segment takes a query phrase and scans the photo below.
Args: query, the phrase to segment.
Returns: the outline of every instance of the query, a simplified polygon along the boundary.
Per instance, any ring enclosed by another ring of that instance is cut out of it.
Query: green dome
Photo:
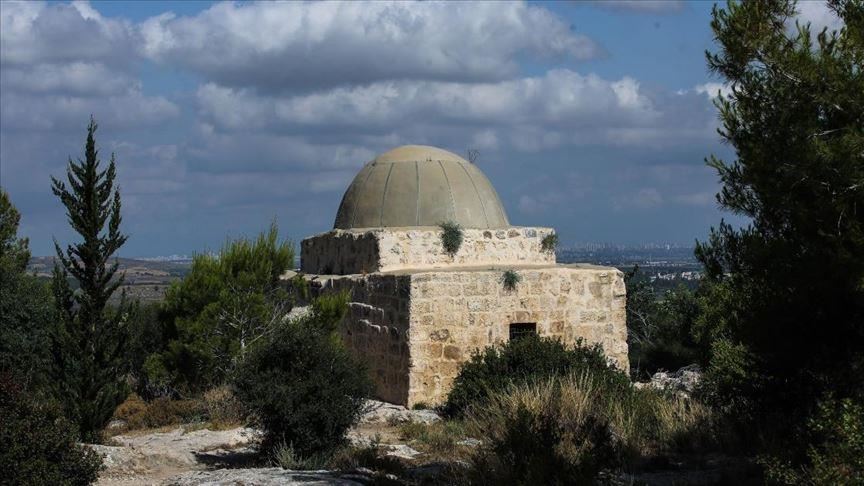
[[[496,192],[489,181],[477,166],[448,151],[431,146],[408,145],[395,148],[378,156],[361,169],[345,192],[333,227],[339,229],[386,227],[434,226],[446,221],[453,221],[466,228],[501,228],[509,226],[507,217]]]

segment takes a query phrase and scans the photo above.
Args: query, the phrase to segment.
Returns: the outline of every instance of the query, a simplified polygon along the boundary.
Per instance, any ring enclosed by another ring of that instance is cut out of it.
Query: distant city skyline
[[[716,209],[717,175],[702,162],[711,153],[729,160],[733,153],[719,141],[713,97],[728,89],[705,69],[704,50],[713,48],[709,25],[712,2],[648,1],[591,2],[375,3],[55,2],[0,2],[0,182],[22,214],[20,233],[28,238],[34,255],[52,255],[54,237],[63,245],[75,240],[60,204],[50,192],[50,176],[64,177],[66,159],[81,156],[88,118],[92,113],[101,125],[96,137],[105,164],[114,151],[123,203],[123,231],[131,236],[120,256],[190,255],[219,249],[227,238],[255,235],[276,220],[283,234],[295,241],[331,228],[344,189],[363,164],[390,147],[411,143],[434,145],[465,155],[470,148],[479,151],[478,164],[494,184],[513,224],[555,226],[563,242],[604,241],[630,245],[656,240],[684,246],[704,237],[723,218],[740,221]],[[834,28],[838,22],[820,2],[802,2],[800,20]]]

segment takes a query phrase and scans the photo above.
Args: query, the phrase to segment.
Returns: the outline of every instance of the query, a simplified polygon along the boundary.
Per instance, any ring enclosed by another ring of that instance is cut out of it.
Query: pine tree
[[[818,400],[828,395],[850,397],[864,391],[864,69],[864,3],[860,0],[832,0],[828,5],[845,24],[839,31],[811,33],[810,25],[792,24],[797,9],[794,0],[731,2],[724,8],[714,8],[712,25],[720,50],[707,55],[710,69],[725,78],[732,92],[717,99],[722,125],[719,135],[735,149],[736,160],[729,162],[712,157],[707,163],[717,170],[723,187],[717,199],[723,208],[750,220],[743,229],[724,224],[696,249],[715,291],[706,320],[717,328],[710,331],[716,336],[709,370],[719,402],[745,413],[735,414],[779,435],[795,433]]]
[[[113,153],[107,169],[101,170],[94,137],[97,126],[92,117],[87,129],[84,160],[69,160],[67,170],[68,185],[52,176],[52,190],[65,206],[69,223],[82,238],[82,242],[67,246],[65,253],[55,239],[55,247],[60,264],[55,266],[53,283],[56,303],[62,316],[57,332],[54,352],[61,392],[69,416],[77,422],[83,440],[98,441],[100,432],[125,394],[121,356],[125,339],[122,316],[125,308],[125,297],[112,313],[107,308],[108,301],[124,280],[117,276],[118,262],[108,262],[128,237],[120,233],[121,207],[120,193],[113,187],[116,171]],[[78,282],[80,289],[72,293],[68,283],[69,274]]]

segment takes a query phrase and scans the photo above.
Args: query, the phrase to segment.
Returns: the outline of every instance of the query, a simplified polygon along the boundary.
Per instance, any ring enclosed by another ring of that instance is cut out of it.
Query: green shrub
[[[512,291],[516,289],[517,284],[521,282],[522,278],[515,270],[509,269],[504,272],[501,277],[500,280],[505,290]]]
[[[267,341],[260,344],[253,349],[238,369],[234,385],[238,398],[255,418],[264,435],[263,449],[270,452],[283,445],[289,447],[296,456],[306,458],[331,452],[345,443],[345,433],[359,418],[364,408],[364,399],[371,391],[371,384],[364,367],[348,353],[334,332],[337,321],[323,317],[319,312],[313,312],[310,316],[286,323],[274,332]],[[330,308],[319,304],[319,308]]]
[[[442,231],[441,238],[441,242],[444,249],[448,255],[453,256],[457,253],[463,241],[463,230],[459,224],[451,221],[440,223],[439,227]]]
[[[272,455],[272,462],[276,465],[285,469],[292,470],[319,470],[327,467],[330,459],[330,455],[321,453],[303,456],[298,453],[291,445],[280,444],[273,448]]]
[[[809,423],[810,429],[817,437],[808,453],[812,466],[812,478],[814,483],[841,485],[864,484],[864,405],[859,401],[847,399],[840,401],[822,401],[815,417]]]
[[[472,409],[469,421],[473,433],[482,442],[482,447],[472,462],[475,475],[486,484],[584,484],[592,482],[601,468],[614,464],[620,446],[614,439],[608,417],[594,412],[591,401],[595,398],[590,381],[577,387],[561,386],[558,377],[533,384],[525,385],[493,394],[484,406]]]
[[[574,347],[568,347],[557,340],[532,336],[527,336],[522,339],[511,341],[503,345],[488,347],[483,351],[474,353],[469,361],[464,364],[455,380],[444,407],[444,412],[450,416],[461,416],[470,405],[482,403],[491,393],[502,390],[515,383],[523,383],[539,377],[562,375],[583,370],[590,370],[610,384],[610,389],[625,390],[631,385],[626,375],[609,364],[599,345],[587,346],[583,345],[581,339]]]
[[[101,458],[92,450],[77,444],[77,432],[72,424],[63,417],[60,407],[54,403],[32,397],[18,387],[10,374],[3,374],[0,378],[0,470],[3,474],[3,482],[10,480],[17,485],[87,485],[95,481],[102,466]]]
[[[807,442],[811,444],[807,452],[807,465],[803,467],[795,467],[792,460],[776,456],[765,456],[760,461],[765,469],[767,480],[777,484],[794,484],[857,485],[864,484],[864,405],[858,400],[847,399],[841,400],[828,399],[820,402],[815,415],[808,420],[808,431],[811,436]]]
[[[556,250],[559,243],[559,236],[555,233],[550,233],[542,238],[541,243],[541,250],[544,252],[554,254]]]
[[[471,474],[479,484],[592,484],[601,470],[632,465],[663,452],[678,450],[691,452],[711,443],[712,428],[708,409],[697,403],[662,394],[656,391],[624,388],[608,380],[603,371],[584,369],[565,376],[551,376],[508,387],[492,394],[481,407],[470,408],[467,420],[468,432],[481,442],[473,457]]]
[[[124,354],[124,358],[132,379],[133,390],[141,396],[147,399],[170,394],[169,390],[154,383],[150,380],[146,370],[146,364],[149,357],[164,350],[170,337],[167,332],[167,326],[161,318],[162,304],[158,302],[145,303],[139,302],[134,302],[128,308],[128,318],[126,322],[128,331],[126,350]]]

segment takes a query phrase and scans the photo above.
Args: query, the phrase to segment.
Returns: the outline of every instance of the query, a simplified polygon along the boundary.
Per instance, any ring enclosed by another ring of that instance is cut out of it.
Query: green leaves
[[[442,232],[441,235],[441,243],[446,253],[452,257],[457,253],[463,241],[463,232],[461,227],[458,223],[450,221],[442,222],[439,226]]]
[[[190,272],[183,280],[172,285],[166,295],[164,316],[171,339],[168,349],[147,360],[148,377],[158,384],[188,390],[198,390],[224,381],[250,348],[272,332],[290,310],[292,304],[289,294],[280,284],[279,277],[294,264],[294,245],[289,241],[280,241],[277,227],[274,223],[268,231],[252,239],[242,238],[227,242],[218,254],[195,255]]]
[[[296,453],[303,457],[329,453],[345,443],[345,432],[359,419],[364,407],[364,400],[373,390],[364,365],[355,359],[332,333],[347,308],[345,296],[338,296],[318,301],[310,315],[295,321],[287,322],[267,337],[264,345],[255,347],[240,365],[235,375],[234,385],[239,399],[255,416],[264,435],[263,449],[271,453],[282,446],[292,447]]]
[[[84,241],[66,246],[65,252],[55,240],[59,263],[53,279],[55,300],[61,319],[55,335],[55,359],[59,385],[63,390],[62,397],[68,416],[76,417],[83,439],[97,440],[98,432],[108,421],[115,407],[125,396],[122,353],[126,342],[126,331],[122,317],[126,309],[125,296],[112,316],[105,311],[108,300],[122,283],[123,276],[116,277],[117,264],[108,264],[109,260],[128,238],[119,231],[121,199],[113,184],[116,172],[113,154],[106,170],[101,171],[95,140],[96,124],[92,117],[87,129],[84,160],[70,161],[67,168],[67,184],[52,177],[52,191],[65,206],[69,223]],[[67,282],[67,274],[78,280],[80,291],[72,293]]]
[[[500,281],[504,289],[508,291],[514,291],[519,283],[522,281],[522,277],[519,273],[512,269],[509,269],[501,274]]]
[[[748,218],[748,226],[739,229],[724,223],[712,230],[709,240],[698,245],[696,255],[705,264],[707,281],[702,315],[693,331],[701,338],[712,341],[706,382],[713,397],[734,415],[759,425],[774,441],[800,444],[798,450],[787,452],[800,460],[807,442],[798,437],[806,418],[824,392],[845,398],[864,388],[864,328],[864,288],[864,144],[864,4],[859,0],[832,0],[828,5],[843,21],[839,31],[822,31],[815,35],[807,25],[789,26],[797,6],[790,0],[767,2],[730,2],[726,8],[714,8],[712,26],[718,45],[717,52],[707,53],[708,67],[732,87],[732,94],[717,101],[722,125],[720,136],[735,149],[736,160],[725,161],[712,157],[706,162],[718,172],[722,185],[718,200],[723,208]]]

